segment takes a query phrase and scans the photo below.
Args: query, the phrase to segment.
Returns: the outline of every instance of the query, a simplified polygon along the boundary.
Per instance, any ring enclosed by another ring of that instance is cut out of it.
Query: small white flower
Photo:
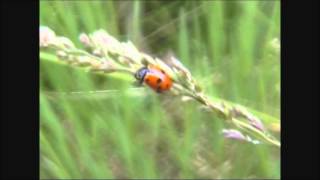
[[[53,31],[49,28],[45,26],[40,26],[39,31],[39,43],[40,47],[46,47],[55,42],[56,36],[54,32],[55,31]]]
[[[102,56],[102,52],[101,49],[94,49],[92,53],[94,55],[98,56]]]
[[[58,54],[56,55],[62,59],[66,58],[68,56],[66,52],[61,50],[58,50],[56,53]]]
[[[183,96],[182,95],[181,100],[184,102],[192,100],[192,98],[188,96]],[[204,107],[206,107],[205,105]]]
[[[90,39],[87,34],[83,33],[81,33],[79,37],[80,42],[84,44],[84,45],[89,47],[90,45],[91,47]]]
[[[113,53],[122,54],[122,52],[121,43],[116,39],[107,33],[106,31],[102,30],[98,30],[93,33],[92,38],[95,44],[104,50],[102,51],[105,52],[109,52]]]
[[[123,52],[124,55],[135,61],[139,61],[138,62],[141,60],[142,56],[138,49],[135,47],[131,41],[127,41],[129,42],[121,43],[121,44]]]
[[[252,143],[253,144],[260,144],[261,142],[257,140],[255,140],[251,138],[249,138],[251,137],[247,135],[246,138],[247,141]]]
[[[280,42],[278,38],[273,38],[270,43],[272,47],[276,49],[280,49]]]
[[[259,130],[264,131],[265,127],[264,129],[264,126],[260,120],[254,117],[250,117],[247,119],[249,119],[251,126],[252,126]]]
[[[189,76],[191,76],[191,74],[187,68],[182,64],[180,60],[179,60],[175,57],[174,56],[170,56],[170,60],[174,67],[182,71]]]
[[[228,138],[240,140],[246,140],[245,136],[239,131],[234,129],[223,129],[223,131],[222,132],[225,137]]]
[[[273,48],[276,53],[279,53],[280,51],[281,46],[279,38],[273,38],[269,43],[269,45]]]

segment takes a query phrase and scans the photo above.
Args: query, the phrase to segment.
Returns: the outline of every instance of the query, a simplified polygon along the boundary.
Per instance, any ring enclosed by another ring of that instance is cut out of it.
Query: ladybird
[[[156,66],[150,66],[148,67],[143,67],[138,70],[135,74],[135,78],[138,80],[140,84],[145,83],[151,88],[155,90],[156,92],[161,93],[161,92],[169,90],[172,86],[172,81],[170,77],[165,73],[165,71],[160,68]]]

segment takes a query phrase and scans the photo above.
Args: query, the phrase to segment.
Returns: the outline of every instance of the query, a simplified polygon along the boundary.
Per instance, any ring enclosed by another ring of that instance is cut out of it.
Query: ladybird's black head
[[[142,83],[144,79],[145,76],[149,70],[145,67],[143,67],[139,69],[135,74],[135,78],[141,82],[139,83]]]

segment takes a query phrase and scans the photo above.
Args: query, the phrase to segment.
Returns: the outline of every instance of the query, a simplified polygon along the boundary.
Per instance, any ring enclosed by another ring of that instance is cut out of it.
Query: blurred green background
[[[54,54],[41,50],[40,67],[40,178],[47,178],[280,178],[280,150],[266,145],[255,145],[222,138],[221,130],[227,127],[222,120],[210,113],[202,110],[196,102],[182,102],[180,98],[156,94],[148,89],[132,89],[133,78],[127,75],[117,74],[104,76],[85,72],[47,60],[56,58]],[[120,40],[131,40],[140,50],[162,58],[168,51],[172,51],[190,71],[203,88],[206,94],[242,105],[263,114],[262,118],[267,126],[271,124],[279,124],[280,114],[280,49],[279,45],[280,31],[280,1],[40,1],[40,25],[48,26],[58,35],[68,37],[79,47],[83,47],[79,42],[78,37],[81,32],[91,33],[99,29],[104,29]],[[106,92],[88,93],[96,90],[111,90]],[[272,133],[279,137],[279,131],[271,129]],[[81,92],[71,94],[61,92]]]

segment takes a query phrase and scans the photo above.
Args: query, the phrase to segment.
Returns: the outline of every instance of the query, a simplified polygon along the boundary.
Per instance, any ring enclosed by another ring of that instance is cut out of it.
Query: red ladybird
[[[135,74],[135,78],[142,84],[143,82],[156,91],[156,92],[161,93],[161,92],[169,90],[172,86],[172,81],[170,77],[160,68],[156,66],[150,66],[148,67],[143,67],[136,72]]]

